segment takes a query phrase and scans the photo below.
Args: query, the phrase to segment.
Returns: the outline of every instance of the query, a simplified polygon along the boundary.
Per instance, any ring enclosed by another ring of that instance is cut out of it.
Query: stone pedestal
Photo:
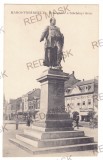
[[[44,114],[44,119],[39,120],[39,122],[33,124],[40,127],[44,127],[46,129],[55,130],[65,130],[67,127],[69,130],[73,130],[72,125],[72,121],[69,117],[69,116],[65,111],[65,106],[64,89],[64,83],[68,78],[67,74],[60,70],[54,69],[56,70],[51,69],[47,69],[49,70],[44,71],[40,78],[36,79],[41,83],[41,88],[40,105],[40,113]]]
[[[93,150],[97,148],[97,143],[94,143],[94,138],[92,137],[86,137],[83,131],[75,131],[72,127],[72,121],[69,116],[65,111],[64,94],[64,83],[67,78],[66,74],[59,70],[54,70],[51,69],[44,71],[40,78],[37,80],[41,83],[41,87],[40,108],[40,113],[44,113],[42,114],[45,115],[45,118],[38,121],[39,122],[34,122],[34,125],[29,129],[25,129],[23,134],[18,134],[16,135],[16,139],[9,139],[10,141],[23,149],[30,152],[34,154],[50,153],[59,152],[68,152],[75,151],[90,150],[94,149]]]

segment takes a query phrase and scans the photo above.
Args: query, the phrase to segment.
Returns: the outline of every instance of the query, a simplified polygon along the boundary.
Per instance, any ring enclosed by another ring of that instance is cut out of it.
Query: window
[[[88,90],[92,89],[91,88],[90,84],[88,87]]]
[[[70,91],[70,89],[68,89],[67,88],[66,93],[69,93]]]
[[[77,103],[78,107],[80,104],[81,103]]]
[[[86,91],[85,90],[85,86],[82,86],[80,87],[82,92]]]
[[[88,89],[88,86],[85,86],[85,90],[87,93]]]
[[[89,106],[91,103],[92,102],[88,102]]]
[[[91,99],[88,99],[88,105],[91,105]]]
[[[83,105],[85,105],[85,101],[83,101]]]

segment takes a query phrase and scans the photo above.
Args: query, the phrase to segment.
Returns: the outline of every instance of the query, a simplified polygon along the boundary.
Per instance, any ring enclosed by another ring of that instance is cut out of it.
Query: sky
[[[56,24],[60,29],[64,36],[64,46],[63,50],[65,54],[71,50],[71,54],[65,58],[65,62],[62,61],[63,72],[71,74],[75,70],[75,77],[80,80],[85,79],[85,80],[92,79],[98,75],[99,55],[99,51],[97,47],[93,49],[92,42],[94,41],[98,41],[99,33],[99,21],[98,14],[99,10],[98,5],[39,5],[7,5],[6,3],[5,8],[4,21],[4,28],[5,32],[4,37],[4,70],[6,70],[7,77],[4,78],[4,91],[5,97],[8,101],[11,98],[17,98],[36,88],[40,87],[40,83],[35,79],[39,78],[42,73],[47,67],[36,64],[36,68],[27,68],[27,63],[31,62],[33,67],[33,61],[37,61],[34,63],[38,63],[38,60],[44,58],[44,42],[40,42],[40,38],[43,31],[49,24],[50,18],[45,15],[46,14],[41,14],[41,16],[36,17],[37,14],[30,14],[25,11],[45,11],[45,12],[62,10],[66,14],[53,15],[56,19]],[[17,14],[15,12],[17,11],[23,11]]]

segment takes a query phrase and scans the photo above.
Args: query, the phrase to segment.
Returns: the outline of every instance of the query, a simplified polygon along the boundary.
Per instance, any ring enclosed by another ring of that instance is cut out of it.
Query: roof
[[[87,81],[83,80],[85,81],[80,81],[74,84],[72,87],[77,86],[81,86],[93,83],[97,83],[98,85],[98,80],[94,79],[90,79],[92,80],[85,80]]]
[[[40,98],[40,89],[38,88],[32,91],[28,94],[28,101],[32,101],[32,100]]]
[[[65,84],[64,88],[67,89],[65,88],[70,88],[75,84],[81,80],[75,78],[74,74],[74,70],[72,74],[68,76],[68,80],[64,82],[66,83]]]
[[[85,94],[89,93],[93,93],[92,92],[98,93],[98,80],[94,79],[90,79],[92,80],[88,80],[84,81],[86,80],[82,81],[79,81],[73,85],[72,84],[71,88],[68,89],[67,87],[68,91],[68,95],[74,95],[72,94],[71,94],[73,89],[77,87],[79,88],[80,93],[74,93],[76,94],[80,94],[87,93]],[[85,84],[87,88],[86,90],[85,88]],[[95,85],[90,85],[93,84]]]

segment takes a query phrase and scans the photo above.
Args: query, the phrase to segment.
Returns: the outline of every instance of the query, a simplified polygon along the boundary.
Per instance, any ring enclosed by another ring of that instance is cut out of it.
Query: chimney
[[[72,74],[74,75],[75,72],[73,70]]]

